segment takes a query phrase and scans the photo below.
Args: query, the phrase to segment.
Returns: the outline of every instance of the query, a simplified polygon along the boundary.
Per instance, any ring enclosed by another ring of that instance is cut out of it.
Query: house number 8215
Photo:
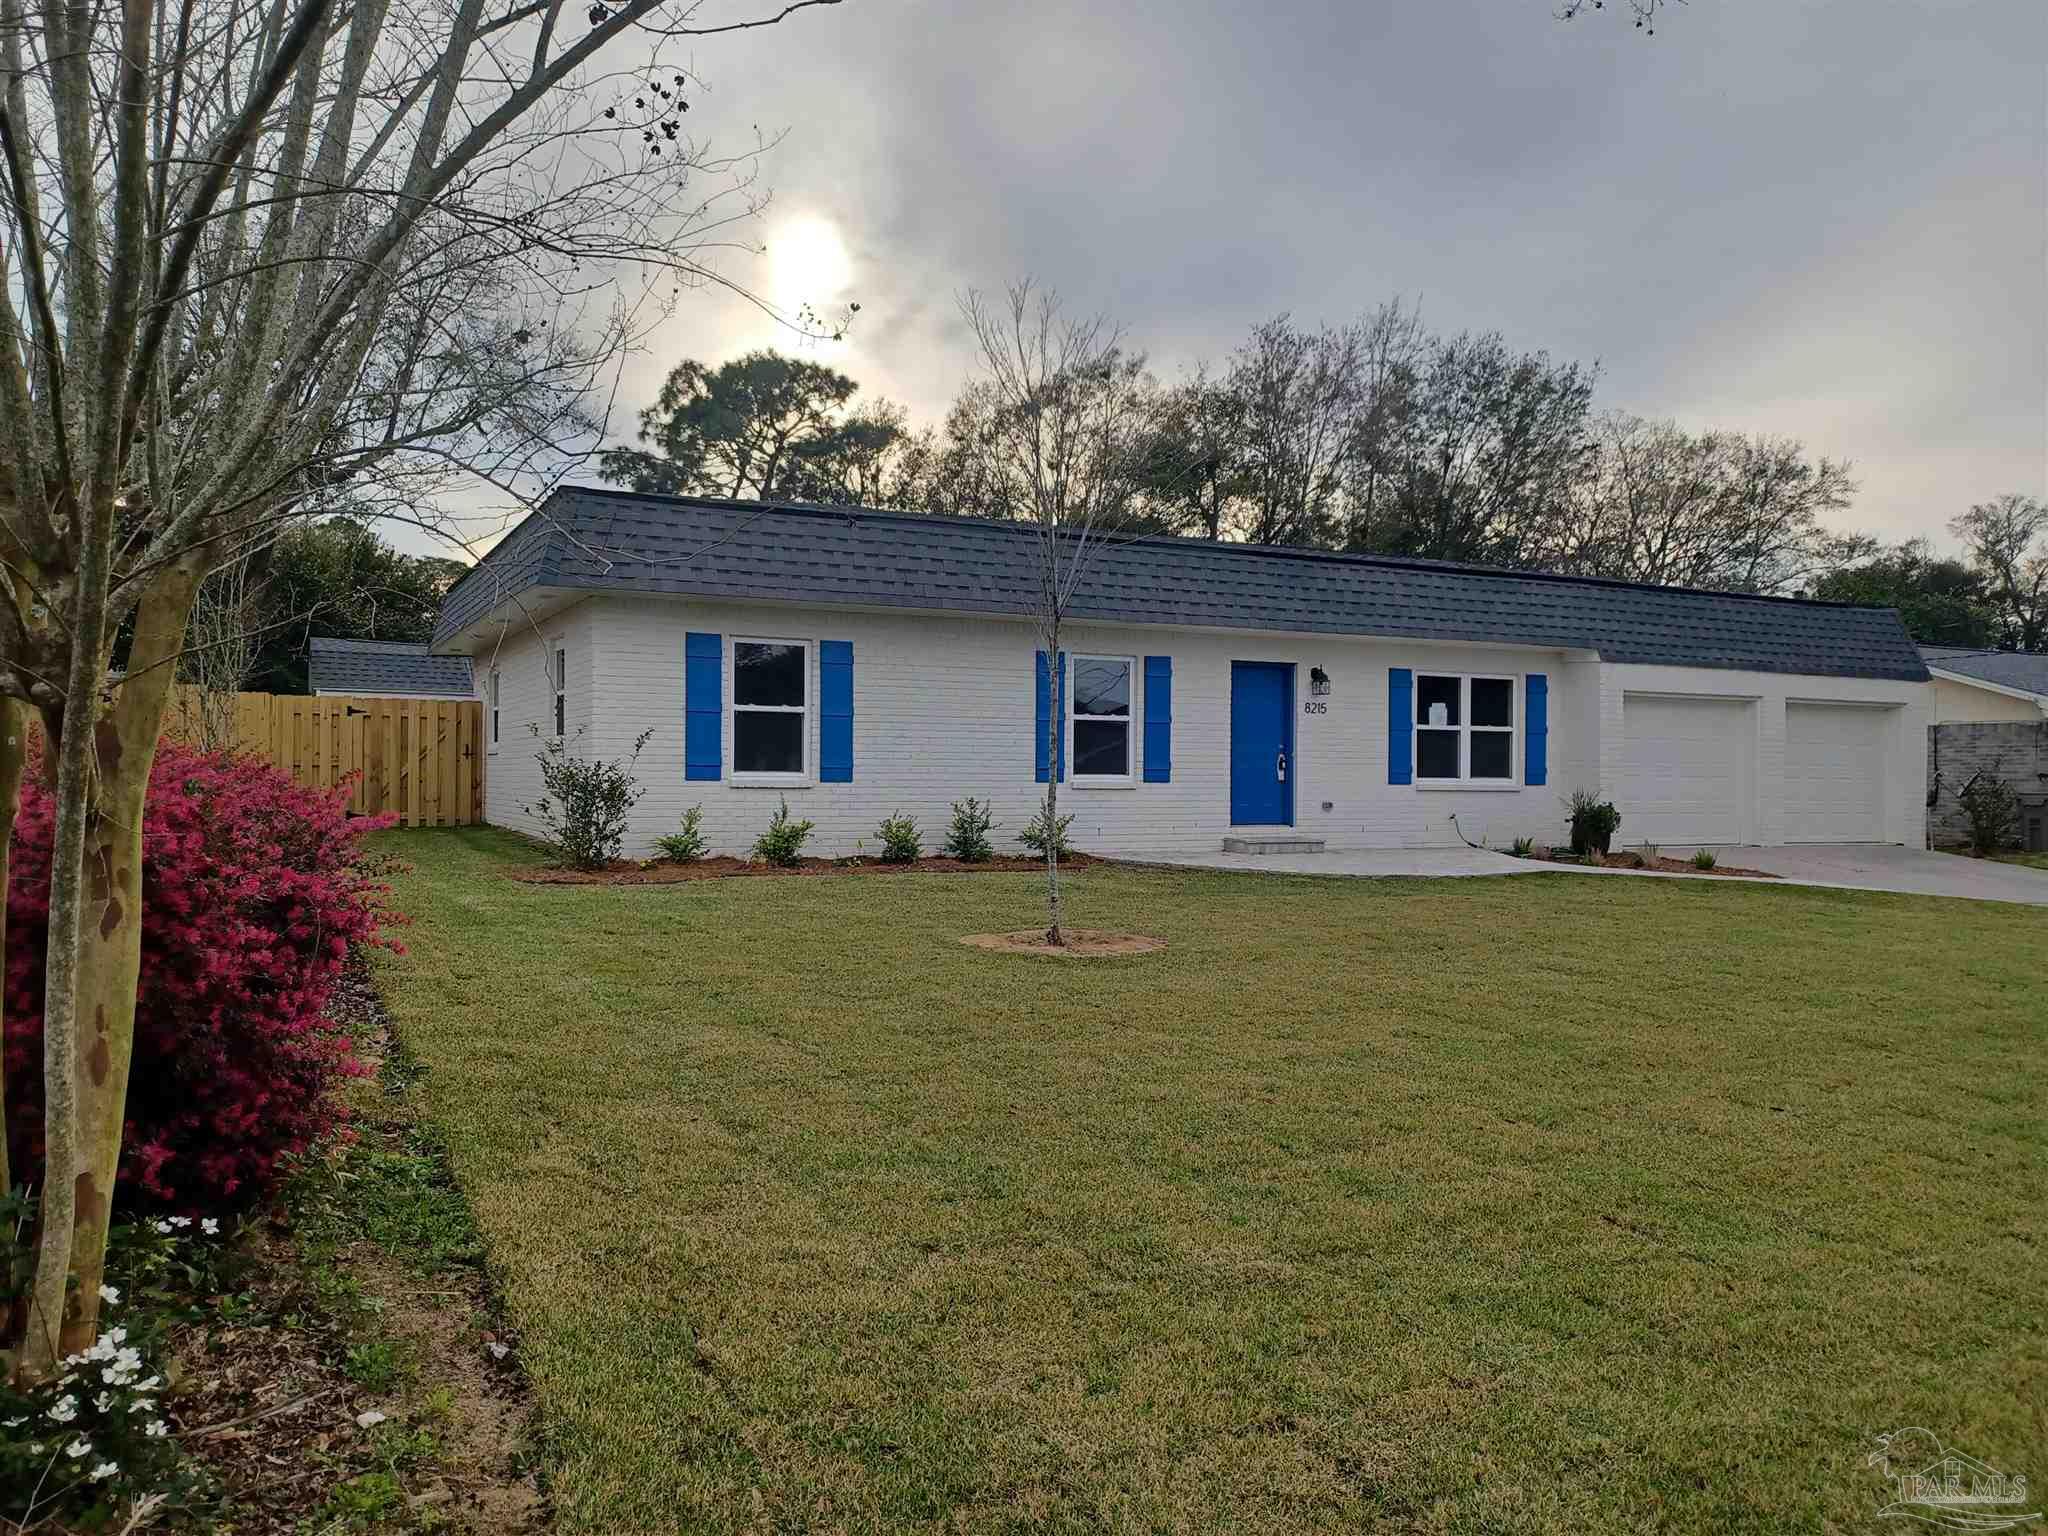
[[[1310,700],[1304,703],[1304,713],[1310,715],[1323,715],[1327,713],[1328,706],[1326,701]]]

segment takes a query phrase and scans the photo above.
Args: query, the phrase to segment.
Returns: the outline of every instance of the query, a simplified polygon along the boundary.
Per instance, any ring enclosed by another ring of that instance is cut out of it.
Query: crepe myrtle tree
[[[94,1335],[131,1052],[139,956],[141,807],[169,688],[201,581],[287,523],[334,506],[432,520],[422,509],[460,473],[515,489],[595,435],[577,403],[618,352],[685,286],[717,280],[705,256],[754,205],[750,158],[721,159],[682,131],[696,77],[666,57],[713,34],[772,25],[828,0],[802,0],[713,26],[682,0],[114,0],[108,5],[0,0],[0,638],[0,846],[12,816],[30,717],[40,722],[57,813],[51,862],[44,1060],[46,1161],[32,1286],[13,1369],[31,1383]]]
[[[1081,582],[1103,546],[1142,530],[1138,494],[1146,483],[1146,448],[1157,396],[1142,355],[1125,350],[1119,330],[1102,317],[1078,318],[1064,314],[1058,294],[1025,280],[1012,284],[999,299],[970,289],[959,301],[980,358],[980,421],[970,435],[986,479],[1000,486],[998,502],[1033,528],[1036,631],[1054,678],[1054,707],[1047,712],[1045,826],[1056,827],[1063,704],[1057,682],[1064,624]],[[1063,946],[1057,838],[1046,839],[1047,943]]]

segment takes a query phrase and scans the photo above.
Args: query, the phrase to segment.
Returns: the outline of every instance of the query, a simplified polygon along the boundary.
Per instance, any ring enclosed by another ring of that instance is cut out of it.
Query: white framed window
[[[499,669],[493,667],[488,676],[487,693],[489,716],[489,746],[494,751],[498,747],[500,736],[500,712],[501,690]]]
[[[1073,781],[1109,784],[1133,782],[1134,741],[1132,736],[1136,670],[1134,658],[1070,654],[1068,695],[1070,719],[1069,772]]]
[[[1415,677],[1414,778],[1418,784],[1511,785],[1517,781],[1518,679],[1509,675],[1417,673]]]
[[[557,739],[566,736],[566,648],[557,645],[553,653],[553,734]]]
[[[800,783],[809,781],[811,766],[811,719],[813,643],[803,639],[735,638],[731,644],[730,679],[733,778],[737,782]]]

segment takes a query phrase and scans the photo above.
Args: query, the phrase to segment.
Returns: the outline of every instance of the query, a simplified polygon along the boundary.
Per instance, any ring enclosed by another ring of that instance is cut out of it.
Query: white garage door
[[[1624,770],[1616,804],[1622,816],[1616,847],[1648,841],[1660,845],[1727,844],[1749,842],[1753,837],[1754,704],[1749,700],[1674,698],[1629,694],[1624,697]]]
[[[1897,713],[1889,708],[1787,703],[1786,722],[1784,838],[1788,842],[1834,842],[1884,840],[1884,782]]]

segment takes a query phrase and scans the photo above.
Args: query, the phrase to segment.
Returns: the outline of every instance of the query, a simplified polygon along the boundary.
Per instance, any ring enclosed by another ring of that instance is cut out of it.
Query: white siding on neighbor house
[[[1631,697],[1720,700],[1745,719],[1743,750],[1750,755],[1750,808],[1742,841],[1773,847],[1789,840],[1818,840],[1811,796],[1788,816],[1787,771],[1788,710],[1812,704],[1876,706],[1875,721],[1863,721],[1863,739],[1881,744],[1882,762],[1872,769],[1879,809],[1869,822],[1876,840],[1925,847],[1925,741],[1934,701],[1927,683],[1730,671],[1700,668],[1603,664],[1600,668],[1600,784],[1624,818],[1615,843],[1622,847],[1644,839],[1642,822],[1631,822],[1631,766],[1645,757],[1642,742],[1630,747],[1624,730]],[[1795,760],[1791,772],[1796,779],[1805,771]]]
[[[1934,701],[1934,723],[1983,723],[2009,721],[2038,722],[2044,718],[2043,706],[2030,699],[1937,676],[1933,681]]]
[[[876,823],[898,810],[915,817],[931,849],[942,841],[952,802],[970,794],[993,803],[999,847],[1010,849],[1044,791],[1033,776],[1035,630],[1025,621],[603,596],[585,599],[540,629],[570,639],[572,748],[584,754],[623,758],[642,729],[653,731],[636,768],[648,791],[635,810],[626,852],[642,856],[697,803],[712,850],[745,854],[786,793],[793,813],[818,824],[811,850],[833,856],[876,847]],[[1133,686],[1133,785],[1115,788],[1062,784],[1061,809],[1074,815],[1070,836],[1083,849],[1160,853],[1214,851],[1229,828],[1229,703],[1232,660],[1295,663],[1295,831],[1340,848],[1456,845],[1460,826],[1471,839],[1499,845],[1519,835],[1562,838],[1564,794],[1596,766],[1600,668],[1592,656],[1543,650],[1071,624],[1064,641],[1069,653],[1137,657]],[[1387,784],[1389,668],[1461,673],[1546,674],[1549,680],[1549,785],[1520,787],[1526,740],[1518,728],[1513,788],[1444,789]],[[853,643],[854,766],[852,783],[818,783],[818,682],[815,656],[810,673],[809,783],[781,788],[732,783],[731,644],[735,636]],[[505,738],[488,766],[487,818],[498,824],[536,831],[522,810],[539,792],[523,720],[545,715],[538,643],[530,638],[502,648]],[[690,631],[720,634],[725,654],[720,781],[684,780],[684,643]],[[1142,781],[1144,656],[1172,657],[1172,782]],[[1326,714],[1306,713],[1311,666],[1331,674]],[[488,648],[476,657],[480,680],[491,668]]]

